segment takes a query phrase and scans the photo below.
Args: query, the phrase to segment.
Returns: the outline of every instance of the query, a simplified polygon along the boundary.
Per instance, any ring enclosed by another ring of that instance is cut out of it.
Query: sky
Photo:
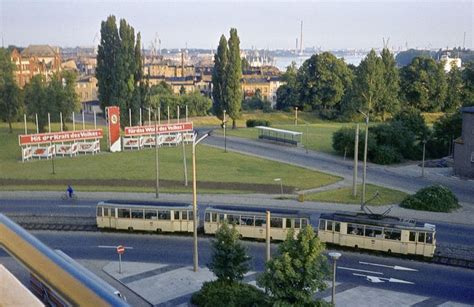
[[[63,47],[90,46],[99,44],[101,21],[111,14],[124,19],[141,33],[143,46],[148,49],[156,36],[160,39],[162,48],[196,48],[215,49],[222,34],[227,36],[231,27],[237,27],[242,48],[295,49],[295,41],[300,35],[300,22],[303,21],[303,47],[319,47],[324,50],[341,49],[366,49],[383,47],[383,39],[389,39],[389,48],[443,48],[463,45],[464,33],[466,33],[465,46],[473,49],[473,22],[474,10],[473,1],[461,0],[444,1],[434,0],[399,0],[293,1],[207,0],[203,1],[179,0],[174,1],[128,0],[68,0],[0,0],[0,33],[5,47],[9,45],[26,46],[30,44],[46,44]]]

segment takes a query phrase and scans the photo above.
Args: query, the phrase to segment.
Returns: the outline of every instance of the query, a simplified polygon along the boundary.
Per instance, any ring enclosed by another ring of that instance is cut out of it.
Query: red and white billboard
[[[83,140],[98,139],[103,137],[102,129],[92,129],[90,130],[84,130],[72,131],[58,132],[35,134],[19,135],[19,145],[41,144],[50,143],[70,142],[74,141]]]
[[[108,130],[109,134],[109,147],[112,152],[119,151],[121,150],[120,135],[120,108],[117,106],[109,106],[111,107],[106,107],[107,121]]]
[[[193,131],[193,122],[184,122],[180,123],[166,124],[156,125],[158,135],[159,134],[163,134],[181,132]],[[155,134],[155,125],[148,125],[146,126],[141,126],[125,127],[125,136],[137,136],[150,135]]]

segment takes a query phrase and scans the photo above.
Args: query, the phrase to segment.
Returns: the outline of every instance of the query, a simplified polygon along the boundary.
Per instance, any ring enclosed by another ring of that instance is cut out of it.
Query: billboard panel
[[[183,122],[185,123],[180,123],[166,124],[156,125],[157,129],[158,129],[157,134],[161,134],[192,131],[193,129],[193,122]],[[137,136],[150,135],[155,134],[155,125],[147,125],[145,126],[141,126],[125,127],[125,136]]]
[[[50,143],[70,142],[72,141],[83,140],[98,139],[103,137],[102,129],[91,129],[89,130],[68,131],[62,132],[43,133],[37,134],[19,135],[19,145],[41,144]]]

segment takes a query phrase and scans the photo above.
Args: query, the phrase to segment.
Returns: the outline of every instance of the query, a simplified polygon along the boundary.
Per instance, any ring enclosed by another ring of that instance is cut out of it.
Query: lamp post
[[[223,110],[223,124],[224,134],[224,138],[225,152],[227,152],[226,147],[226,110]]]
[[[425,152],[426,142],[427,142],[425,138],[422,142],[423,142],[423,149],[422,166],[422,175],[420,176],[424,177],[425,175]]]
[[[193,138],[192,151],[192,159],[193,181],[193,229],[194,249],[193,258],[194,268],[194,272],[198,272],[198,250],[197,229],[197,221],[198,217],[197,208],[197,202],[196,179],[196,160],[195,149],[196,145],[204,139],[209,136],[209,133],[206,133],[196,141],[196,137]]]
[[[298,107],[295,107],[295,126],[299,125],[298,124]]]
[[[280,186],[281,198],[283,198],[283,190],[282,179],[280,178],[275,178],[274,181],[276,182],[280,182]]]
[[[362,193],[361,198],[361,210],[363,209],[362,207],[365,202],[366,186],[366,177],[367,159],[368,135],[369,114],[365,114],[365,113],[359,110],[358,110],[361,114],[365,116],[366,122],[365,137],[364,152],[363,171]]]
[[[329,255],[329,256],[333,261],[333,270],[332,289],[332,297],[331,302],[332,306],[335,306],[335,290],[336,272],[336,261],[341,257],[341,253],[334,252],[330,252]]]
[[[154,112],[155,130],[155,156],[156,176],[156,184],[155,197],[158,198],[159,198],[159,163],[158,148],[159,144],[158,137],[158,130],[157,115],[157,111]],[[159,108],[158,111],[159,113]]]

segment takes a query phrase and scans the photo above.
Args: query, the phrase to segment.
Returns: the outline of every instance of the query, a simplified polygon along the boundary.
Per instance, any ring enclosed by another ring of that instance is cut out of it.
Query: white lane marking
[[[71,207],[80,208],[92,208],[96,206],[87,205],[83,205],[77,206],[79,205],[70,204],[72,205],[58,205],[58,207],[63,208],[73,208]]]
[[[116,246],[100,245],[99,244],[98,248],[111,248],[115,249],[118,247]],[[123,248],[128,249],[133,249],[133,247],[126,246]]]
[[[396,266],[387,265],[372,263],[367,262],[359,261],[360,264],[362,264],[374,266],[390,268],[397,270],[406,271],[417,271],[419,270],[415,269],[399,266],[395,265]]]
[[[383,275],[383,273],[382,272],[378,272],[365,270],[350,268],[341,266],[337,266],[337,269],[340,269],[353,271],[369,273],[374,274],[378,274]]]
[[[385,281],[396,283],[411,284],[416,284],[413,282],[407,281],[399,279],[392,278],[388,278],[373,276],[355,273],[352,275],[364,277],[369,281],[373,283],[381,283]]]

